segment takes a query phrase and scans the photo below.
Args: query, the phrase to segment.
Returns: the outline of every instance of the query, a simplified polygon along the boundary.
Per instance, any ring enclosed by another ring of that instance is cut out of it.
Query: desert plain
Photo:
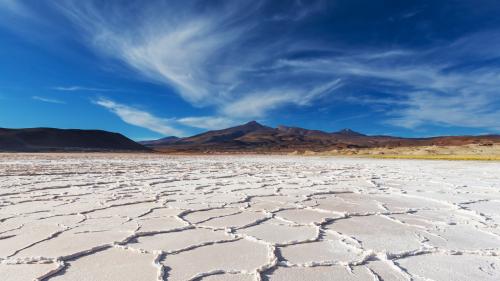
[[[257,280],[286,281],[311,280],[500,280],[500,162],[444,161],[288,156],[169,156],[158,154],[6,154],[0,154],[0,280],[114,280],[200,280],[204,281]]]

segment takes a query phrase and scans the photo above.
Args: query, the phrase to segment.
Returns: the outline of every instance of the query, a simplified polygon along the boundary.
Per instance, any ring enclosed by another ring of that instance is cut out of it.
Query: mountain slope
[[[138,142],[138,143],[146,146],[165,145],[171,144],[181,139],[175,136],[169,136],[157,140],[141,141]]]
[[[177,139],[173,142],[163,143],[150,143],[145,145],[156,150],[171,152],[286,152],[298,150],[303,151],[326,151],[334,149],[387,147],[397,147],[420,146],[439,145],[443,146],[452,145],[481,144],[500,143],[500,136],[496,135],[488,136],[465,136],[453,137],[449,136],[430,138],[404,138],[388,136],[369,136],[347,129],[332,133],[295,127],[280,126],[272,128],[253,121],[242,125],[221,130],[210,131],[190,137]]]
[[[8,129],[0,128],[0,151],[149,151],[150,149],[127,138],[121,134],[98,130],[59,129],[49,128]]]
[[[221,130],[210,131],[190,137],[182,139],[177,143],[182,144],[199,144],[224,143],[237,142],[237,139],[248,134],[258,132],[270,132],[274,131],[274,129],[260,124],[254,121],[252,121],[242,125]]]

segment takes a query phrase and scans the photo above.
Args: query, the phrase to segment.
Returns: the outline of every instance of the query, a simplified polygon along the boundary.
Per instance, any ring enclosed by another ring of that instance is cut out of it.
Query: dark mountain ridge
[[[59,129],[51,128],[4,129],[0,127],[0,151],[31,152],[58,151],[150,151],[150,149],[118,133],[114,133],[100,130]]]

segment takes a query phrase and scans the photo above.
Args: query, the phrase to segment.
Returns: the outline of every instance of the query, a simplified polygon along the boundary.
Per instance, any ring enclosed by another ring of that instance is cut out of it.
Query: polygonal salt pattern
[[[200,280],[204,281],[295,280],[500,280],[500,232],[499,222],[500,182],[500,163],[387,160],[279,156],[168,156],[157,154],[0,154],[0,280]]]

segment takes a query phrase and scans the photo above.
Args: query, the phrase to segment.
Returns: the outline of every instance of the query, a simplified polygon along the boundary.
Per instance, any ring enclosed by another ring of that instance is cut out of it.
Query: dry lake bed
[[[173,156],[138,154],[0,154],[0,280],[87,280],[91,281],[110,280],[200,280],[204,281],[257,280],[287,281],[324,280],[500,280],[500,162],[392,160],[277,156]]]

